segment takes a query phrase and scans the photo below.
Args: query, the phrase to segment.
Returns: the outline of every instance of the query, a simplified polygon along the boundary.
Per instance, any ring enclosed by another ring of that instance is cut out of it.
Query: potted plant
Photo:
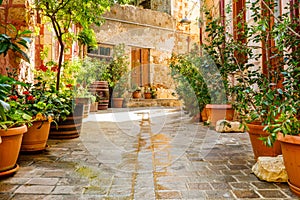
[[[90,97],[91,101],[90,112],[97,112],[98,110],[98,102],[96,101],[97,97],[94,95],[93,95]]]
[[[14,103],[16,105],[26,113],[32,117],[32,126],[29,127],[27,133],[23,137],[21,148],[21,152],[35,152],[45,150],[48,138],[50,129],[50,124],[52,121],[54,115],[52,109],[53,111],[53,106],[52,102],[55,100],[51,92],[45,90],[44,86],[39,82],[33,84],[29,84],[23,85],[23,87],[18,90],[12,90],[11,96],[15,98],[11,98],[10,103]]]
[[[44,90],[51,94],[51,111],[53,114],[53,122],[51,123],[49,137],[50,138],[66,139],[79,137],[81,129],[83,114],[83,104],[75,104],[75,88],[73,83],[76,81],[73,79],[72,70],[70,70],[70,65],[67,63],[64,64],[64,72],[62,75],[62,80],[60,90],[56,90],[56,84],[55,79],[57,71],[57,65],[54,61],[50,61],[38,67],[35,75],[38,80],[42,83]]]
[[[147,99],[151,99],[152,98],[152,94],[151,87],[147,86],[146,86],[144,90],[144,98]]]
[[[9,175],[14,173],[18,170],[19,166],[16,164],[20,149],[23,135],[27,130],[26,124],[30,126],[31,124],[32,116],[27,114],[16,104],[11,100],[16,98],[16,96],[10,95],[10,91],[17,85],[22,85],[24,84],[14,79],[4,75],[0,75],[0,176],[4,176]],[[24,31],[18,31],[14,26],[10,25],[10,27],[15,34],[16,35],[12,37],[6,34],[0,34],[0,54],[5,56],[11,51],[14,55],[14,59],[23,59],[29,62],[29,59],[27,55],[22,49],[23,46],[27,50],[27,40],[23,36],[32,32],[26,30]]]
[[[120,78],[116,85],[115,86],[112,95],[112,107],[117,108],[122,108],[123,106],[124,96],[126,88],[127,82],[128,82],[127,77],[123,76],[125,77]]]
[[[278,23],[274,25],[273,34],[278,37],[276,41],[277,43],[278,54],[281,58],[280,63],[283,67],[281,71],[282,80],[282,88],[280,92],[283,96],[282,100],[278,106],[276,111],[273,111],[272,120],[268,121],[266,129],[270,134],[269,136],[263,139],[266,145],[271,146],[278,141],[279,141],[281,145],[285,168],[288,175],[288,183],[291,190],[300,197],[300,161],[299,157],[300,153],[300,69],[299,65],[300,61],[300,50],[299,45],[300,40],[299,28],[299,24],[297,20],[292,18],[290,18],[288,14],[281,19],[286,23]],[[297,10],[298,8],[292,8]]]
[[[17,82],[13,79],[6,76],[0,75],[0,177],[12,174],[17,171],[19,167],[16,163],[20,151],[23,134],[27,132],[27,128],[26,124],[31,125],[32,116],[27,114],[16,104],[12,100],[18,97],[9,94],[12,87],[12,85],[19,84],[19,82]]]
[[[132,88],[133,88],[132,97],[134,99],[140,99],[142,95],[141,91],[142,91],[140,87],[138,87],[135,83]]]
[[[283,120],[291,121],[291,125],[296,129],[298,123],[296,119],[299,114],[299,40],[300,36],[297,32],[300,25],[290,18],[290,13],[280,16],[280,20],[272,21],[275,13],[270,13],[271,17],[259,14],[275,9],[276,4],[271,4],[267,6],[263,6],[258,2],[254,2],[249,7],[253,14],[254,23],[250,25],[246,23],[244,24],[243,31],[238,33],[243,38],[248,39],[242,44],[234,41],[231,46],[232,52],[232,59],[237,67],[234,73],[238,84],[233,88],[236,95],[236,102],[235,106],[247,128],[250,135],[251,142],[256,141],[259,143],[253,147],[254,154],[256,151],[255,159],[259,156],[276,156],[282,152],[280,143],[276,139],[277,131],[285,131],[285,135],[295,131],[285,124]],[[254,65],[253,61],[261,59],[259,58],[264,57],[263,61],[260,63],[259,67]],[[263,149],[262,154],[258,154],[256,147]],[[256,136],[252,136],[252,130],[257,130]],[[263,43],[263,51],[258,51]]]
[[[184,104],[184,109],[194,118],[201,113],[204,109],[206,104],[210,103],[210,96],[208,95],[209,91],[204,78],[198,66],[202,65],[203,59],[199,57],[199,52],[197,49],[193,48],[189,54],[183,54],[177,55],[173,54],[170,61],[169,66],[171,69],[171,75],[176,82],[176,92],[181,100],[183,100]],[[201,117],[199,120],[202,121]]]

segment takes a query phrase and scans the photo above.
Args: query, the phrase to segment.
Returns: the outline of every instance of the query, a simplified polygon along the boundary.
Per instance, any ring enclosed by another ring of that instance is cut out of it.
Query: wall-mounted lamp
[[[178,22],[184,25],[188,25],[191,24],[191,20],[186,17],[182,19]]]

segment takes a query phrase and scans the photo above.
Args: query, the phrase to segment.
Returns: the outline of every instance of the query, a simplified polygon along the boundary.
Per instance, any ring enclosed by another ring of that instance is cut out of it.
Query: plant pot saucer
[[[298,187],[294,185],[288,180],[288,184],[292,192],[293,192],[298,196],[300,196],[300,188],[298,188]]]
[[[0,177],[8,176],[14,173],[19,169],[19,165],[17,164],[11,169],[6,171],[0,172]]]

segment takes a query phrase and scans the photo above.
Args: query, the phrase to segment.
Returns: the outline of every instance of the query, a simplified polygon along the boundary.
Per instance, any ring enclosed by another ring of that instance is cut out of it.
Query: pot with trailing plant
[[[17,98],[17,97],[9,94],[10,91],[13,85],[18,84],[15,80],[6,76],[0,75],[0,177],[12,174],[16,172],[19,167],[16,163],[20,151],[22,140],[23,134],[27,132],[27,128],[26,124],[31,125],[32,116],[25,113],[13,100]]]

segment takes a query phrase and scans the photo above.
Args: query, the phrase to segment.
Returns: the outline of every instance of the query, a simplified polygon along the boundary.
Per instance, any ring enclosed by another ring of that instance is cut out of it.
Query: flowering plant
[[[51,116],[55,121],[59,121],[59,119],[64,119],[72,112],[73,106],[73,102],[74,92],[72,84],[66,84],[62,83],[64,87],[57,91],[55,85],[56,87],[55,79],[57,71],[57,66],[55,62],[50,61],[45,64],[40,66],[35,72],[35,83],[31,87],[26,90],[31,93],[26,92],[26,102],[34,104],[32,106],[36,109],[30,110],[35,114],[42,113],[43,117],[47,117]]]
[[[32,117],[24,112],[19,106],[12,101],[11,102],[7,102],[9,98],[11,89],[17,84],[19,85],[23,83],[16,81],[13,79],[3,75],[0,75],[0,129],[5,129],[13,127],[17,127],[26,124],[31,125]]]

